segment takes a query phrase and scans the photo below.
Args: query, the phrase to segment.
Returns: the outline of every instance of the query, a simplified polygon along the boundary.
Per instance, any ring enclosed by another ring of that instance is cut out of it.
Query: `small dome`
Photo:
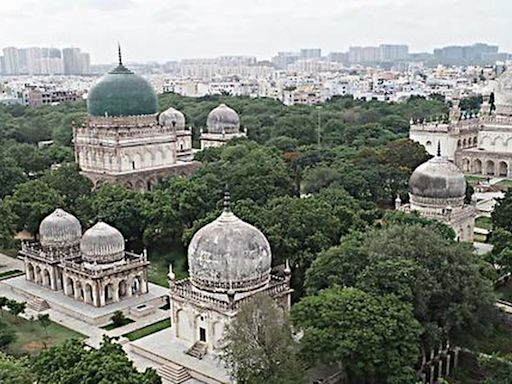
[[[161,125],[174,127],[178,130],[185,130],[185,117],[183,113],[176,109],[172,107],[170,107],[159,115],[159,122]]]
[[[229,107],[224,104],[220,104],[220,105],[212,110],[209,114],[207,118],[207,127],[208,133],[238,133],[240,130],[240,120],[238,115],[233,109]]]
[[[79,220],[74,216],[61,209],[57,209],[41,221],[39,228],[40,241],[43,246],[55,247],[70,246],[78,244],[82,235],[82,229]]]
[[[120,57],[119,65],[100,79],[90,90],[87,97],[87,106],[88,114],[92,116],[112,116],[116,117],[123,116],[145,115],[157,113],[157,99],[156,94],[152,86],[143,78],[135,74],[123,65]]]
[[[188,249],[188,262],[191,281],[197,288],[217,292],[226,292],[231,289],[237,292],[245,291],[257,288],[268,282],[270,278],[271,262],[271,249],[268,240],[258,229],[235,216],[228,208],[215,220],[198,230],[192,239]]]
[[[464,198],[466,189],[466,183],[464,175],[457,166],[449,161],[445,157],[437,156],[417,167],[410,177],[410,191],[412,198],[416,197],[434,199],[443,199]]]
[[[512,115],[512,68],[509,68],[498,78],[496,84],[495,97],[496,113],[501,114]]]
[[[109,263],[121,260],[124,257],[125,243],[123,236],[117,229],[103,222],[99,222],[85,232],[80,243],[80,249],[84,260],[93,263]]]

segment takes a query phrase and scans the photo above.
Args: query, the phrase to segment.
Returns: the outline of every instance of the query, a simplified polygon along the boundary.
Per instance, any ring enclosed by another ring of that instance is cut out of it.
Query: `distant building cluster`
[[[0,56],[0,75],[7,75],[84,75],[90,73],[90,57],[89,53],[83,52],[78,48],[65,48],[61,50],[56,48],[32,47],[27,48],[7,47],[2,50],[3,56]]]

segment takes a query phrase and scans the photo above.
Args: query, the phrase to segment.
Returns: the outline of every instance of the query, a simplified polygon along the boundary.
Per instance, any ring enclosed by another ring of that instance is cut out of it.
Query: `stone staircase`
[[[37,312],[40,312],[51,308],[47,301],[43,299],[38,297],[34,297],[27,302],[27,307]]]
[[[186,353],[189,355],[198,359],[201,359],[206,355],[207,351],[207,347],[206,343],[199,341],[198,341],[194,343],[194,344]]]
[[[183,383],[191,378],[191,377],[187,369],[181,366],[173,364],[168,363],[161,366],[156,370],[158,374],[162,379],[164,383],[167,382],[173,384],[179,384]]]

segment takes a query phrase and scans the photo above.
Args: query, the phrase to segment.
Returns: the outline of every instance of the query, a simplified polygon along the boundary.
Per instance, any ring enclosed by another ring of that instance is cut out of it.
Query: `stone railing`
[[[149,114],[151,115],[129,116],[122,116],[118,117],[108,116],[103,117],[97,116],[89,116],[87,119],[87,125],[90,127],[100,127],[98,128],[115,126],[120,127],[128,127],[141,126],[156,125],[158,122],[157,118],[157,114]]]
[[[512,125],[512,116],[496,115],[484,115],[486,116],[482,116],[482,122],[483,122],[487,124],[495,124],[508,125]]]
[[[44,247],[38,242],[30,242],[24,241],[22,243],[21,254],[40,259],[51,261],[58,261],[64,259],[68,259],[75,258],[80,256],[79,246],[78,245],[63,247],[64,248],[48,247],[49,248]]]
[[[102,276],[125,271],[131,269],[149,264],[148,263],[146,254],[138,255],[134,254],[130,252],[125,252],[125,262],[122,264],[115,264],[111,266],[107,267],[97,268],[90,268],[83,264],[84,263],[79,263],[73,260],[63,260],[61,264],[64,268],[67,268],[74,272],[81,273],[96,277]]]
[[[482,122],[479,118],[469,118],[453,122],[430,122],[424,121],[411,123],[410,128],[413,131],[421,131],[438,132],[455,133],[467,131],[474,131],[478,130],[481,126]]]

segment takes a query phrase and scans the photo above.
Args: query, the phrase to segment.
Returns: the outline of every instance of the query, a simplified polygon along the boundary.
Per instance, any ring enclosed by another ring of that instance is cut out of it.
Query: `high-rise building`
[[[301,58],[299,53],[295,52],[278,52],[277,56],[272,57],[271,61],[277,68],[281,69],[285,69],[288,65],[293,63],[300,59]]]
[[[78,48],[65,48],[62,50],[64,74],[80,74],[81,70],[80,49]]]
[[[81,52],[79,55],[79,63],[78,74],[89,74],[90,72],[90,55],[89,53]]]
[[[379,61],[384,62],[393,62],[407,60],[409,57],[409,48],[407,45],[385,44],[381,44],[379,47]]]
[[[42,49],[38,47],[31,47],[25,49],[27,61],[27,71],[29,75],[38,74],[42,74],[42,60],[43,58],[42,53]]]
[[[496,61],[498,57],[498,46],[496,46],[480,43],[469,46],[450,46],[434,49],[434,58],[439,62],[445,64],[455,64],[478,63],[492,63]]]
[[[320,59],[321,57],[321,49],[317,48],[310,48],[308,49],[301,49],[300,52],[300,57],[303,59]]]
[[[13,47],[8,47],[3,49],[4,59],[4,73],[7,75],[15,75],[20,73],[20,61],[19,52],[17,48]]]

